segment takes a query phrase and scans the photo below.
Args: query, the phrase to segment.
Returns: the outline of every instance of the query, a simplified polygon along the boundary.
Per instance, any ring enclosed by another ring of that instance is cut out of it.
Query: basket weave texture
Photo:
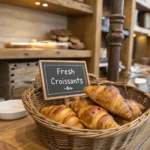
[[[133,121],[116,129],[98,130],[83,129],[79,129],[61,124],[42,115],[39,111],[42,108],[46,106],[64,104],[64,99],[47,101],[43,100],[42,90],[41,85],[40,77],[39,76],[36,78],[36,82],[34,86],[24,92],[22,97],[24,105],[27,110],[36,122],[40,137],[43,142],[48,146],[50,150],[125,150],[129,144],[142,130],[146,122],[150,117],[150,96],[144,92],[134,87],[127,86],[123,83],[117,83],[95,79],[97,80],[92,80],[91,84],[96,85],[106,84],[107,85],[113,85],[119,89],[122,96],[129,99],[133,99],[142,104],[145,108],[145,112],[140,117]]]

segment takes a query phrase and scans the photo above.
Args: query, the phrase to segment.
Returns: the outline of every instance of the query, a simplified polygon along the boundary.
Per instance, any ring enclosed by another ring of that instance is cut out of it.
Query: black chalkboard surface
[[[42,83],[44,98],[46,100],[50,100],[63,98],[75,96],[84,95],[83,89],[84,87],[89,85],[89,79],[87,74],[87,70],[86,63],[83,61],[54,61],[44,60],[40,60],[39,63],[41,76],[42,78]]]

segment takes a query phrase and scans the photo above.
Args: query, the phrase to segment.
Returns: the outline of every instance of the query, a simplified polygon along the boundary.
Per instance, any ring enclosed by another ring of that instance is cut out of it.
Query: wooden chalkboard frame
[[[57,62],[61,63],[59,62],[65,63],[69,63],[67,64],[72,63],[83,63],[83,64],[85,68],[85,74],[87,79],[88,85],[90,85],[88,73],[87,68],[86,62],[84,61],[71,61],[57,60],[39,60],[40,76],[41,74],[42,86],[43,90],[42,90],[43,92],[44,100],[54,100],[66,98],[78,96],[83,96],[87,95],[83,93],[84,94],[72,94],[64,96],[58,96],[52,97],[48,97],[46,93],[46,87],[45,89],[46,85],[45,87],[44,75],[43,70],[42,63],[53,62]]]

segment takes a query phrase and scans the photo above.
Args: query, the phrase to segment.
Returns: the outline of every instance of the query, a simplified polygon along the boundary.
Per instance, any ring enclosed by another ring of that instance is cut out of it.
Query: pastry
[[[55,106],[45,107],[40,110],[40,114],[41,112],[44,116],[49,117],[49,118],[61,123],[66,125],[74,127],[83,129],[84,128],[79,119],[73,111],[72,109],[65,105],[57,105],[59,106]]]
[[[66,36],[71,36],[72,35],[71,31],[64,29],[53,29],[55,30],[51,30],[51,33],[57,36],[63,36],[61,37]]]
[[[126,100],[126,102],[130,108],[132,112],[132,119],[130,120],[133,120],[137,118],[142,115],[142,110],[144,110],[144,106],[140,104],[133,100],[126,99],[125,102]]]
[[[95,103],[87,97],[74,97],[72,103],[71,102],[70,106],[73,110],[73,111],[77,113],[81,108],[87,106],[94,105]]]
[[[120,126],[115,122],[115,121],[111,115],[104,109],[98,106],[94,105],[89,105],[91,106],[86,106],[81,108],[78,113],[78,116],[83,124],[88,128],[91,129],[103,129],[116,128]]]
[[[51,33],[50,34],[50,39],[53,40],[57,40],[57,36]]]
[[[29,41],[32,43],[36,43],[37,42],[36,39],[33,39]]]
[[[69,42],[76,44],[80,44],[80,39],[74,36],[70,36],[69,40],[71,41]]]
[[[70,42],[68,42],[68,46],[71,48],[72,47],[72,43]]]
[[[63,36],[65,37],[58,36],[57,40],[60,42],[67,42],[69,40],[69,36],[65,36],[67,37]]]
[[[77,49],[80,50],[85,49],[85,47],[84,43],[81,42],[77,44],[73,44],[73,43],[68,46],[73,49]]]
[[[84,92],[95,102],[104,108],[112,113],[117,115],[125,119],[126,120],[130,120],[132,117],[132,113],[129,107],[122,96],[121,95],[119,91],[116,87],[112,86],[88,86],[84,88]]]
[[[137,118],[142,115],[142,110],[144,110],[145,109],[143,105],[139,103],[138,103],[135,101],[130,99],[129,101],[129,99],[125,99],[126,102],[130,109],[131,109],[132,113],[132,117],[130,121],[131,121]],[[129,123],[129,121],[125,120],[118,116],[115,116],[114,118],[116,122],[120,125],[123,125]]]

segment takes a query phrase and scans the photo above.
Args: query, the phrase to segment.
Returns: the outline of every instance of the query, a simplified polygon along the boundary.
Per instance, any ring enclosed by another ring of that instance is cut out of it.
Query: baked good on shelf
[[[32,43],[36,43],[37,42],[36,39],[31,39],[30,42]]]
[[[51,30],[51,33],[54,35],[63,37],[64,36],[71,36],[72,35],[71,31],[64,29],[55,29]]]
[[[129,107],[122,96],[121,95],[119,91],[116,87],[112,86],[88,86],[84,88],[84,92],[95,102],[104,108],[112,113],[117,115],[127,120],[130,120],[132,117],[132,113]]]
[[[87,106],[94,105],[95,103],[87,97],[75,97],[74,96],[73,101],[70,102],[70,107],[71,107],[73,111],[77,113],[81,108]]]
[[[53,42],[57,43],[53,40],[42,40],[44,41],[39,41],[39,43],[49,43]]]
[[[81,50],[85,49],[85,47],[84,43],[81,42],[77,44],[73,44],[73,43],[69,45],[70,48],[75,49]]]
[[[70,48],[72,47],[72,43],[70,42],[68,42],[69,49]]]
[[[49,118],[61,123],[66,125],[74,127],[83,129],[84,127],[81,123],[79,119],[76,115],[71,108],[65,105],[59,105],[57,106],[53,106],[45,107],[40,110],[40,114],[41,112],[44,116],[49,117]]]
[[[63,36],[65,37],[58,36],[57,40],[60,42],[68,42],[69,38],[69,36]]]
[[[80,39],[74,36],[70,36],[69,40],[71,43],[80,44]]]
[[[89,105],[91,106],[86,106],[81,108],[78,113],[78,116],[83,124],[88,128],[91,129],[103,129],[116,128],[120,126],[115,122],[115,121],[111,115],[104,109],[98,106],[94,105]]]
[[[50,34],[50,39],[53,40],[57,40],[57,36],[51,33]]]
[[[68,42],[69,48],[74,49],[81,50],[85,49],[85,44],[80,41],[80,39],[74,36],[72,36],[72,32],[68,30],[64,29],[54,29],[50,31],[50,36],[51,40],[55,40],[59,42]]]
[[[68,49],[68,43],[66,42],[55,42],[51,40],[47,40],[49,41],[34,42],[25,43],[15,42],[10,42],[4,43],[5,48],[34,48],[49,49],[53,50],[56,49]]]

